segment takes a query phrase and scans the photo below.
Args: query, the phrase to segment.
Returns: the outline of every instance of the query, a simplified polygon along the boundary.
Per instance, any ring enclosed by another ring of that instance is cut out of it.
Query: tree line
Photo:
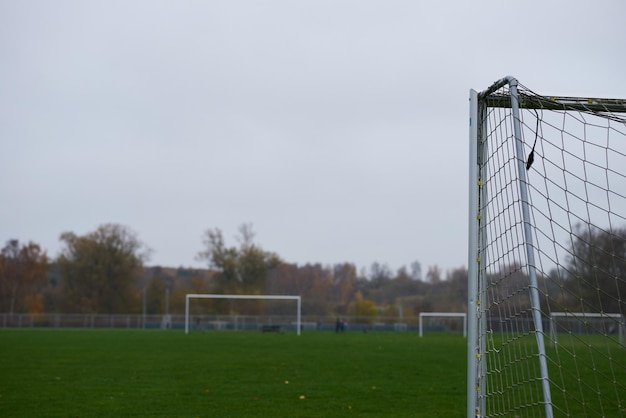
[[[282,260],[278,254],[265,250],[256,242],[251,224],[240,225],[234,246],[228,243],[218,228],[205,230],[202,249],[196,257],[207,264],[207,269],[174,268],[161,266],[146,266],[150,251],[130,228],[117,224],[103,224],[94,231],[81,236],[68,232],[61,234],[62,250],[58,257],[51,260],[39,245],[32,242],[21,244],[15,239],[8,241],[0,254],[0,313],[77,313],[114,314],[119,313],[184,314],[185,295],[189,293],[266,294],[301,295],[303,314],[323,316],[347,315],[370,319],[380,316],[409,318],[424,312],[440,311],[463,312],[467,311],[467,270],[463,267],[442,273],[438,266],[430,266],[423,278],[421,264],[417,261],[394,272],[385,264],[373,263],[369,270],[358,271],[355,265],[349,262],[332,265],[312,264],[299,265]],[[615,298],[616,294],[626,295],[626,230],[608,232],[590,228],[587,233],[576,234],[571,246],[568,264],[539,277],[540,287],[547,297],[541,300],[553,310],[591,311],[602,308],[624,313],[623,299]],[[216,300],[203,305],[204,312],[245,314],[292,313],[285,304],[257,301],[238,301],[235,307],[232,302]],[[523,269],[513,267],[506,288],[517,282],[522,289],[528,283]],[[490,291],[498,293],[505,290],[494,277]],[[520,307],[530,303],[520,294],[515,301]]]

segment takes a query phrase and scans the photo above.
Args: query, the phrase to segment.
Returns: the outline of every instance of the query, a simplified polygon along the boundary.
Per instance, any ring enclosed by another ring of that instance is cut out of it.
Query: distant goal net
[[[623,348],[625,344],[626,324],[624,315],[620,313],[597,313],[575,312],[551,312],[549,327],[550,345],[554,346],[558,344],[559,340],[564,344],[582,343],[587,344],[591,343],[601,338],[606,338],[613,341]]]
[[[301,334],[302,327],[301,316],[301,297],[288,295],[252,295],[230,294],[187,294],[185,305],[185,333],[188,334],[191,329],[252,329],[264,331],[275,331],[295,329],[297,335]],[[191,303],[195,301],[199,304],[198,300],[257,301],[283,301],[287,303],[292,302],[292,315],[269,316],[249,315],[241,315],[231,312],[214,313],[196,309],[196,313],[191,311]]]
[[[421,312],[419,315],[419,337],[423,337],[424,331],[429,332],[442,332],[457,333],[462,334],[465,338],[467,335],[467,313],[443,312]]]
[[[626,310],[626,100],[547,96],[537,94],[507,76],[481,92],[470,90],[469,252],[468,277],[468,394],[467,417],[482,417],[626,417],[626,348],[623,335]]]

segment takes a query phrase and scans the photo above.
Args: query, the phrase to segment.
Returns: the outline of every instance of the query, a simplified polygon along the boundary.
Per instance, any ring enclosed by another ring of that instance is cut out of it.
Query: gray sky
[[[58,236],[65,231],[85,234],[110,221],[128,226],[154,251],[148,265],[203,267],[194,257],[201,249],[204,230],[219,227],[230,245],[241,223],[252,223],[258,244],[289,262],[351,263],[368,268],[375,261],[395,269],[419,260],[424,270],[436,264],[444,271],[467,265],[468,89],[481,90],[504,75],[512,75],[539,94],[625,98],[626,4],[622,1],[486,1],[272,1],[128,1],[0,0],[0,194],[3,202],[0,220],[0,240],[36,241],[54,258],[62,247]]]

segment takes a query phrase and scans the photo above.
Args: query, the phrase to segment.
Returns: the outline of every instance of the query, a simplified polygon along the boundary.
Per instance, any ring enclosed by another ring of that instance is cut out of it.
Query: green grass
[[[562,334],[557,347],[549,347],[549,339],[545,338],[552,407],[555,417],[626,417],[626,352],[615,340],[611,341],[600,335],[577,335],[569,337]],[[523,408],[523,413],[514,413],[519,416],[544,416],[545,406],[541,403],[543,399],[537,348],[535,334],[529,334],[517,340],[505,340],[506,335],[494,334],[495,346],[500,347],[485,356],[492,370],[487,379],[487,390],[490,394],[487,401],[487,413],[492,416],[508,416],[512,407]]]
[[[350,414],[360,417],[464,417],[466,407],[466,340],[456,335],[430,335],[421,339],[414,333],[356,333],[304,332],[299,338],[293,334],[264,334],[256,332],[207,332],[187,335],[178,331],[104,330],[0,330],[0,417],[301,417],[343,417]]]

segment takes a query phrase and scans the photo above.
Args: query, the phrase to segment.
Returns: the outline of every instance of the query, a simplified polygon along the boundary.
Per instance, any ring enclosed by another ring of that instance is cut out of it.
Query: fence
[[[108,328],[149,329],[184,329],[185,323],[185,315],[153,315],[131,314],[62,314],[58,313],[44,314],[18,314],[0,313],[0,328]],[[190,330],[259,330],[268,325],[274,325],[284,330],[296,329],[296,315],[192,315],[190,319]],[[388,317],[371,318],[344,316],[342,318],[346,325],[346,330],[353,331],[418,331],[418,318],[411,318],[399,323],[398,318]],[[301,316],[301,329],[307,331],[335,331],[337,318],[322,316]]]

